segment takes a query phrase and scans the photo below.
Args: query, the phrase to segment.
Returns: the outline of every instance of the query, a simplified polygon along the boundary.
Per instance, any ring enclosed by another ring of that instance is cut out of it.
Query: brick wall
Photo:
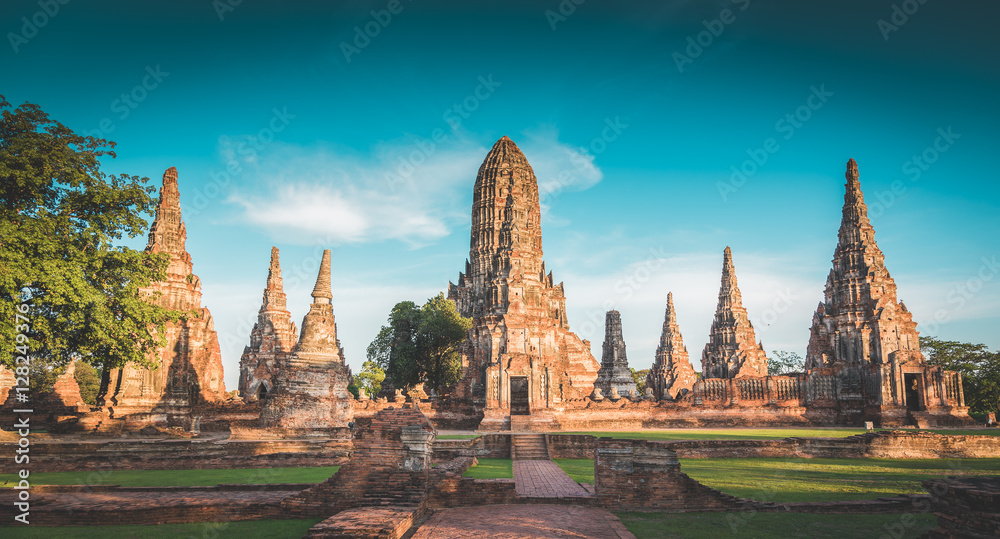
[[[131,440],[123,441],[102,439],[98,441],[59,442],[57,438],[48,440],[32,440],[31,461],[33,469],[49,472],[87,470],[176,469],[212,469],[323,466],[340,465],[346,463],[351,447],[350,441],[250,440]],[[0,462],[0,473],[12,473],[21,468],[9,458]],[[0,445],[0,453],[14,455],[14,442],[5,442]]]
[[[681,472],[676,454],[660,442],[655,442],[599,438],[595,448],[595,495],[600,506],[616,510],[649,510],[675,512],[698,510],[712,510],[735,509],[742,506],[741,500],[702,485]]]
[[[349,462],[327,481],[283,501],[282,509],[293,516],[329,516],[348,508],[379,505],[418,506],[424,503],[428,488],[431,452],[429,444],[422,452],[411,443],[405,443],[404,438],[422,433],[433,443],[434,430],[427,418],[421,411],[412,407],[383,409],[362,426],[357,427],[354,442],[355,451]]]
[[[926,481],[921,484],[931,493],[932,509],[937,517],[937,527],[922,537],[933,539],[959,537],[981,538],[1000,537],[1000,476],[996,477],[964,478],[951,477],[945,480]]]
[[[486,434],[476,438],[470,439],[444,440],[436,440],[434,448],[434,460],[441,462],[461,457],[498,458],[511,458],[510,451],[510,434]]]
[[[1000,436],[986,436],[943,435],[932,433],[897,431],[883,431],[842,438],[789,438],[777,440],[690,440],[661,442],[681,458],[781,457],[810,458],[990,458],[1000,457]],[[592,458],[596,438],[588,435],[548,434],[550,455],[554,458]]]

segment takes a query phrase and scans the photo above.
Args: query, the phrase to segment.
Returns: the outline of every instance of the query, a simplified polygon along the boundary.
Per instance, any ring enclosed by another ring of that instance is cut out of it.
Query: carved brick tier
[[[726,247],[724,254],[724,262],[717,309],[710,331],[710,339],[703,352],[702,358],[703,374],[704,378],[733,378],[743,376],[767,376],[767,359],[762,345],[758,342],[746,310],[742,304],[741,294],[739,290],[730,248]]]
[[[920,361],[919,340],[915,322],[904,304],[897,300],[896,286],[885,265],[884,257],[874,238],[875,231],[868,218],[867,209],[860,186],[857,164],[852,158],[847,165],[843,215],[833,260],[833,267],[828,277],[822,301],[814,315],[807,352],[806,368],[831,367],[838,363],[848,365],[888,364],[894,355],[902,361]]]
[[[258,320],[251,331],[249,345],[245,347],[240,362],[239,392],[245,402],[255,401],[273,390],[275,377],[287,356],[295,346],[298,339],[298,331],[286,306],[286,295],[283,290],[278,247],[272,247],[270,264],[261,307],[258,313]]]
[[[186,228],[182,219],[176,169],[172,167],[165,171],[154,221],[149,232],[146,252],[167,253],[170,257],[166,280],[153,284],[143,292],[156,296],[152,301],[161,306],[191,313],[180,321],[167,324],[165,334],[168,345],[159,349],[154,360],[159,366],[153,370],[130,366],[109,370],[105,375],[99,400],[117,417],[125,415],[155,413],[153,419],[159,422],[175,416],[184,416],[192,404],[221,401],[226,397],[220,348],[211,312],[201,305],[201,280],[193,273],[191,257],[185,248]]]
[[[620,313],[616,310],[606,312],[606,332],[604,341],[601,365],[594,387],[599,389],[606,395],[610,395],[612,389],[616,389],[618,393],[623,396],[629,395],[636,390],[636,384],[629,369],[626,351],[626,345],[623,338]]]
[[[591,392],[599,366],[589,350],[589,344],[570,331],[566,315],[564,286],[555,283],[552,273],[546,273],[543,257],[537,180],[523,153],[506,135],[496,142],[477,173],[472,212],[471,246],[465,272],[460,273],[457,285],[449,283],[449,298],[455,302],[462,315],[474,318],[474,327],[470,330],[463,354],[463,377],[457,396],[472,400],[484,408],[483,427],[502,428],[508,420],[514,391],[517,411],[534,414],[566,399],[583,397]],[[526,392],[527,403],[520,397]]]
[[[345,363],[337,333],[336,323],[332,305],[330,250],[325,249],[316,283],[312,294],[313,302],[303,320],[299,341],[273,379],[274,388],[262,404],[261,423],[263,427],[303,433],[322,433],[346,428],[353,418],[352,397],[347,390],[350,373]]]
[[[668,295],[666,310],[660,340],[651,370],[647,378],[647,388],[652,389],[653,395],[659,399],[675,399],[691,391],[698,377],[690,362],[689,355],[677,323],[677,319],[671,291]]]
[[[912,315],[897,297],[897,288],[885,265],[884,255],[877,245],[860,186],[858,167],[853,158],[847,164],[844,202],[837,244],[822,300],[814,314],[807,351],[806,366],[811,375],[821,371],[834,373],[841,382],[833,396],[843,408],[849,407],[859,419],[863,417],[884,426],[970,423],[962,389],[961,374],[928,365],[920,352],[919,337]]]
[[[70,361],[63,373],[56,378],[52,392],[47,395],[42,407],[51,412],[58,413],[84,413],[89,411],[90,407],[85,404],[81,396],[79,385],[75,378],[75,361]]]

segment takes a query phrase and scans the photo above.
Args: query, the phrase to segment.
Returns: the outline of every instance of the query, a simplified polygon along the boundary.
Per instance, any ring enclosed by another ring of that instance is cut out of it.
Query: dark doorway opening
[[[511,415],[530,415],[528,383],[527,377],[510,377],[510,403]]]
[[[907,410],[918,411],[922,410],[921,401],[921,375],[916,372],[911,374],[904,374],[904,391]]]
[[[266,387],[265,384],[261,383],[258,388],[257,393],[257,398],[259,401],[263,401],[266,397],[268,392]]]

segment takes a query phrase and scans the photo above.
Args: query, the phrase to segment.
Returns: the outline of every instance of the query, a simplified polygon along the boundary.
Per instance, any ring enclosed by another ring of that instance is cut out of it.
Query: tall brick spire
[[[175,167],[170,167],[163,174],[159,200],[155,212],[155,218],[148,235],[147,250],[155,252],[164,252],[176,255],[185,254],[186,229],[181,216],[180,198],[177,177],[177,171]]]
[[[690,362],[689,355],[678,326],[673,300],[672,292],[668,292],[667,302],[660,340],[651,370],[647,378],[647,386],[653,389],[654,396],[661,398],[674,398],[683,392],[690,391],[697,378],[696,374]]]
[[[918,335],[915,322],[903,303],[897,300],[896,286],[885,266],[884,256],[876,243],[861,189],[857,163],[851,158],[847,164],[844,204],[836,249],[833,258],[833,266],[826,283],[824,298],[814,315],[807,352],[806,368],[830,367],[836,364],[879,364],[889,362],[892,354],[899,351],[908,358],[920,359]]]
[[[727,246],[725,250],[722,276],[716,315],[711,327],[710,340],[706,346],[702,356],[703,374],[705,378],[731,378],[739,376],[765,376],[767,372],[767,359],[762,345],[757,342],[755,333],[746,310],[743,306],[733,263],[731,249]]]
[[[351,397],[347,390],[350,373],[343,356],[341,344],[337,337],[337,329],[332,303],[330,249],[324,251],[316,284],[312,293],[313,302],[303,319],[298,343],[281,361],[279,370],[270,378],[273,386],[261,408],[261,425],[268,428],[285,429],[290,434],[317,433],[334,429],[343,433],[353,418]]]
[[[605,393],[610,393],[612,388],[617,389],[620,394],[625,395],[636,388],[636,384],[629,371],[625,342],[623,338],[620,313],[616,310],[606,312],[606,330],[601,365],[596,381],[594,385]]]
[[[153,282],[144,290],[157,305],[187,313],[184,319],[166,324],[164,335],[168,343],[150,358],[157,368],[145,369],[131,365],[111,370],[103,383],[99,400],[115,409],[117,416],[159,410],[172,417],[177,417],[186,406],[205,401],[222,401],[225,397],[222,361],[213,319],[209,309],[202,306],[201,281],[193,272],[192,257],[185,249],[186,229],[181,213],[177,169],[171,166],[164,173],[154,219],[148,235],[147,252],[170,254],[164,281]]]
[[[581,398],[591,393],[599,365],[589,350],[589,344],[570,331],[566,315],[564,287],[546,269],[543,260],[539,198],[537,179],[525,156],[508,137],[504,136],[495,143],[480,167],[475,181],[471,222],[470,254],[456,284],[449,283],[448,297],[462,315],[473,319],[474,325],[464,345],[463,376],[457,391],[461,397],[484,403],[484,418],[480,428],[501,428],[508,423],[512,405],[521,410],[544,410],[568,398]]]
[[[331,250],[325,249],[316,282],[312,293],[313,301],[308,312],[303,319],[300,337],[295,350],[300,359],[330,362],[344,363],[339,341],[337,339],[337,332],[332,303],[331,274]]]
[[[331,251],[327,249],[324,251],[317,279],[312,294],[315,303],[331,303],[332,299],[331,276]],[[326,299],[327,301],[323,302],[319,299]]]
[[[465,317],[483,314],[505,314],[510,307],[509,284],[513,281],[523,279],[535,286],[545,278],[544,271],[538,187],[535,175],[524,154],[508,137],[504,136],[496,142],[478,171],[474,191],[470,256],[466,275],[460,277],[460,285],[467,282],[473,293],[469,302],[459,302],[459,307]],[[524,296],[521,301],[540,300],[540,296]]]
[[[280,370],[285,357],[295,345],[298,338],[296,325],[291,321],[291,314],[286,308],[286,296],[283,290],[278,248],[272,247],[269,269],[258,318],[250,334],[249,345],[245,347],[240,362],[239,392],[246,401],[256,400],[273,390],[273,379]]]

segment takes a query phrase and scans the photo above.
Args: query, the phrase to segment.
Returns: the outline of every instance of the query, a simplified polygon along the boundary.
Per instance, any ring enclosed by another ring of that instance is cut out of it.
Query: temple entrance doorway
[[[530,415],[528,383],[528,377],[510,377],[510,405],[511,415]]]
[[[263,401],[266,397],[268,392],[266,387],[265,384],[261,383],[258,388],[257,391],[257,397],[259,401]]]
[[[904,392],[907,409],[911,411],[919,411],[922,409],[920,396],[922,388],[921,385],[921,375],[916,372],[911,374],[904,374]]]

